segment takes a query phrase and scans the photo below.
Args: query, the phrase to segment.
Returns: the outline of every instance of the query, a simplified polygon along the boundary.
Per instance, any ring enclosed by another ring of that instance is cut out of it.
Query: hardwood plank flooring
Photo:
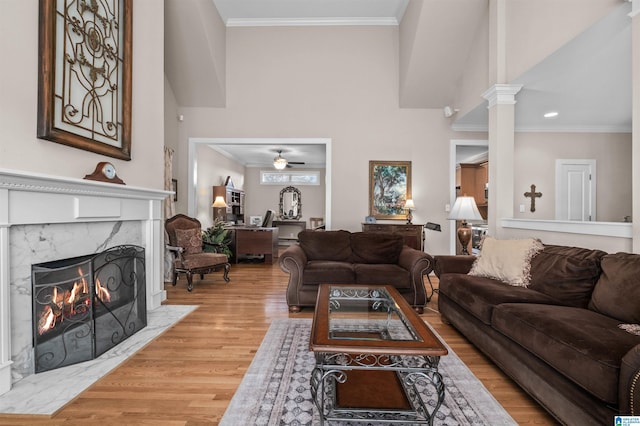
[[[248,368],[267,330],[272,319],[290,317],[284,295],[288,276],[280,270],[277,261],[275,265],[255,264],[233,264],[230,273],[231,283],[224,283],[221,273],[208,275],[201,281],[196,277],[192,294],[186,291],[186,281],[181,279],[176,287],[167,284],[168,304],[198,305],[196,310],[83,393],[52,416],[30,416],[0,415],[0,425],[71,425],[90,424],[113,425],[214,425],[218,423]],[[423,318],[431,324],[520,425],[554,425],[558,423],[454,329],[441,321],[437,310],[437,295],[428,305]],[[291,318],[312,318],[313,310],[306,309]]]

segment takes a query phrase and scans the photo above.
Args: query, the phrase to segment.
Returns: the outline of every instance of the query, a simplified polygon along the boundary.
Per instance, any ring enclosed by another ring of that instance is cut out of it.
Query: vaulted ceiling
[[[165,0],[165,72],[180,107],[224,107],[226,100],[225,30],[235,26],[306,25],[403,25],[401,50],[405,53],[401,59],[400,94],[400,108],[442,108],[449,105],[456,109],[455,94],[474,39],[482,22],[487,19],[489,0],[190,0]],[[516,130],[599,131],[631,132],[631,43],[629,11],[630,4],[620,0],[620,7],[515,80],[525,88],[517,95]],[[455,130],[484,130],[487,124],[486,106],[479,97],[478,106],[467,114],[454,117],[452,123]],[[562,112],[552,121],[543,118],[542,113],[554,109]]]

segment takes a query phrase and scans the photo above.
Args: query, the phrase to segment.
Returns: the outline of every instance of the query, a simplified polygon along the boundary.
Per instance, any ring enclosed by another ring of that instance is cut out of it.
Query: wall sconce
[[[462,254],[468,255],[469,253],[467,248],[471,239],[472,231],[467,222],[467,220],[481,220],[483,219],[477,207],[474,197],[470,196],[459,196],[456,200],[452,208],[448,219],[453,220],[461,220],[462,223],[457,232],[459,240],[462,246]]]

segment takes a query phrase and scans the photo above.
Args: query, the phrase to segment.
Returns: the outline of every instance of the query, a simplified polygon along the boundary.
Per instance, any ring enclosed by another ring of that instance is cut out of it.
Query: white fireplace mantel
[[[11,253],[11,227],[62,224],[82,224],[88,226],[102,222],[140,222],[142,230],[142,242],[145,248],[147,309],[156,309],[166,297],[163,276],[163,251],[164,239],[162,211],[162,202],[171,192],[87,180],[45,175],[12,170],[0,169],[0,396],[11,388],[12,343],[11,282],[17,278],[12,276]],[[75,238],[87,237],[76,234]]]

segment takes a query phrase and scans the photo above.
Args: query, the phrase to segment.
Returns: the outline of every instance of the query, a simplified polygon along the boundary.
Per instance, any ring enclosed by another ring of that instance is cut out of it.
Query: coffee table
[[[311,332],[310,347],[317,361],[310,380],[312,397],[320,415],[321,423],[335,421],[431,424],[444,399],[445,386],[438,370],[439,359],[448,353],[447,348],[418,315],[394,287],[381,285],[320,284]],[[435,401],[432,406],[420,396],[420,388],[431,388]]]

